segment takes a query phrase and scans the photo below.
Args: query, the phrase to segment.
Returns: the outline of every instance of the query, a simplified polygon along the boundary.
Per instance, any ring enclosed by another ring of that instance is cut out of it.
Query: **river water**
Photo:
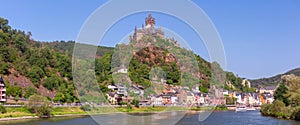
[[[124,118],[124,114],[111,114],[92,116],[94,117],[87,116],[65,117],[58,117],[47,119],[36,119],[24,120],[10,121],[0,122],[0,125],[98,125],[97,121],[101,123],[101,125],[111,124],[114,125],[130,124],[131,125],[166,125],[170,124],[172,125],[176,123],[176,125],[300,125],[300,122],[289,120],[283,120],[267,117],[261,116],[259,111],[236,112],[230,111],[221,111],[219,112],[213,112],[208,118],[203,121],[199,122],[199,115],[196,113],[191,114],[187,114],[182,112],[175,112],[163,113],[159,115],[150,115],[148,116],[144,114],[125,115],[130,117],[125,117]]]

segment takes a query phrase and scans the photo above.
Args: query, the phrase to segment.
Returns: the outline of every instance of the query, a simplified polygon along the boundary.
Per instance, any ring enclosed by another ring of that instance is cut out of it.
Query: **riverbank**
[[[91,114],[103,114],[122,113],[153,113],[160,112],[185,111],[196,111],[209,110],[213,110],[216,108],[212,107],[191,107],[173,106],[169,107],[159,106],[138,107],[140,108],[133,107],[129,109],[129,108],[125,106],[123,107],[117,107],[113,108],[109,107],[94,107],[87,112],[83,110],[79,107],[57,107],[53,108],[52,113],[51,111],[52,117],[57,117],[78,116],[85,116]],[[24,107],[15,108],[9,107],[10,108],[6,108],[7,112],[8,113],[0,114],[0,121],[16,120],[27,119],[35,119],[39,118],[39,117],[32,113],[27,109]],[[217,106],[216,110],[220,110]]]
[[[271,104],[266,104],[262,105],[260,112],[261,112],[261,115],[266,116],[268,116],[280,119],[295,120],[300,121],[300,106],[293,107],[289,106],[285,106],[285,104],[283,102],[279,101],[275,101]]]
[[[278,119],[270,117],[266,117],[262,116],[258,110],[254,111],[245,112],[241,113],[232,111],[216,111],[212,112],[208,118],[203,121],[199,121],[199,113],[195,112],[196,113],[190,113],[186,115],[182,115],[182,112],[174,112],[170,113],[166,112],[158,117],[153,117],[153,119],[149,119],[149,117],[126,117],[129,115],[124,115],[121,113],[117,113],[113,115],[107,114],[97,116],[97,115],[92,118],[88,116],[81,116],[79,115],[63,117],[63,116],[48,118],[50,119],[30,119],[20,120],[0,121],[0,125],[15,125],[13,124],[22,125],[87,125],[110,124],[121,124],[119,123],[130,125],[137,125],[141,124],[141,122],[145,125],[152,125],[153,123],[160,124],[165,124],[170,123],[170,119],[178,118],[178,122],[173,124],[180,125],[202,124],[211,125],[211,124],[218,125],[218,124],[225,125],[235,125],[248,124],[257,125],[255,124],[262,125],[268,124],[273,125],[273,124],[284,125],[296,125],[300,124],[300,122],[289,120]],[[144,114],[135,114],[140,116]]]

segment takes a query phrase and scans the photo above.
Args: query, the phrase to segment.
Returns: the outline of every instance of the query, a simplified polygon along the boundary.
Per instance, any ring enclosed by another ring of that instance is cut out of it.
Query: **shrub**
[[[271,105],[269,109],[270,110],[270,114],[268,115],[275,116],[276,118],[276,113],[281,112],[282,112],[282,108],[286,107],[285,106],[285,105],[282,101],[278,100],[275,100]]]
[[[286,118],[287,114],[286,114],[282,112],[276,112],[275,115],[277,118]]]
[[[125,102],[122,102],[119,104],[123,105],[127,105],[129,103]]]
[[[139,108],[140,104],[139,105],[139,100],[135,99],[133,99],[131,103],[133,105],[138,108]]]
[[[79,108],[85,111],[91,111],[92,109],[92,107],[88,104],[84,104],[86,105],[83,105]]]
[[[28,102],[27,109],[33,113],[34,113],[40,117],[50,117],[52,109],[52,107],[49,100],[46,99],[48,98],[38,95],[32,95],[28,100]]]
[[[128,111],[132,110],[132,106],[129,104],[128,103],[126,107],[127,111]]]
[[[44,104],[40,106],[38,110],[38,114],[36,114],[40,117],[47,117],[51,116],[51,114],[52,108],[45,104]]]
[[[260,111],[262,115],[266,116],[271,115],[271,113],[270,109],[272,105],[270,104],[264,104],[261,106],[261,110]]]
[[[289,107],[283,107],[281,110],[281,111],[284,115],[283,118],[287,119],[291,119],[292,118],[293,108]]]
[[[3,114],[7,112],[6,108],[1,104],[0,105],[0,112]]]
[[[227,109],[226,105],[222,104],[224,105],[218,105],[216,106],[216,110],[227,110]]]
[[[300,121],[300,108],[296,108],[294,112],[293,111],[293,116],[295,120]]]

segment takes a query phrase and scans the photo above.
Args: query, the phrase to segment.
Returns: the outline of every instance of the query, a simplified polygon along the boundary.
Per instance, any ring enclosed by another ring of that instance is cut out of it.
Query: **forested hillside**
[[[31,95],[38,94],[45,96],[54,101],[63,103],[68,102],[78,102],[77,93],[74,89],[72,71],[72,64],[71,62],[73,49],[75,42],[73,41],[37,42],[31,38],[31,32],[27,32],[15,29],[8,25],[8,20],[0,18],[0,74],[4,79],[7,86],[7,96],[17,99],[22,98],[27,98]],[[193,83],[200,85],[199,89],[204,92],[207,92],[211,81],[218,81],[212,75],[212,64],[206,61],[198,55],[196,55],[191,51],[175,46],[168,41],[163,39],[157,39],[163,44],[158,46],[170,47],[174,49],[164,49],[157,47],[147,47],[135,52],[132,60],[128,62],[129,70],[129,75],[133,83],[139,84],[149,88],[150,84],[149,71],[153,68],[160,67],[165,71],[167,84],[173,84],[173,85]],[[114,56],[119,55],[117,49],[121,47],[128,47],[138,45],[133,43],[129,45],[117,45],[116,48],[108,47],[99,47],[96,57],[95,72],[101,91],[106,92],[107,91],[107,85],[115,83],[112,75],[115,70],[117,63],[111,64],[116,60],[112,60]],[[237,77],[232,73],[228,80],[235,86],[234,88],[226,87],[229,89],[233,89],[242,90],[241,84]],[[188,57],[188,55],[193,55],[197,61],[190,64],[185,62],[190,60],[189,58],[185,58],[186,60],[179,62],[174,58],[173,52],[183,57]],[[199,74],[193,73],[195,69],[190,67],[196,66],[196,62],[198,64]],[[184,81],[184,83],[180,83],[180,75],[191,81]],[[200,77],[200,81],[195,81],[189,76]],[[191,72],[193,74],[188,75],[183,72],[180,72],[180,69],[187,72]],[[122,60],[127,58],[118,58]],[[220,72],[224,72],[221,68]]]

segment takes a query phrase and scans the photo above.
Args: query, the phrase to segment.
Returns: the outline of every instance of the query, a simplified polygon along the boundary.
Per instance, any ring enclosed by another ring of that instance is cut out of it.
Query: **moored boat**
[[[237,106],[236,108],[236,112],[246,112],[247,110],[246,106],[242,106],[244,105],[240,106]]]

